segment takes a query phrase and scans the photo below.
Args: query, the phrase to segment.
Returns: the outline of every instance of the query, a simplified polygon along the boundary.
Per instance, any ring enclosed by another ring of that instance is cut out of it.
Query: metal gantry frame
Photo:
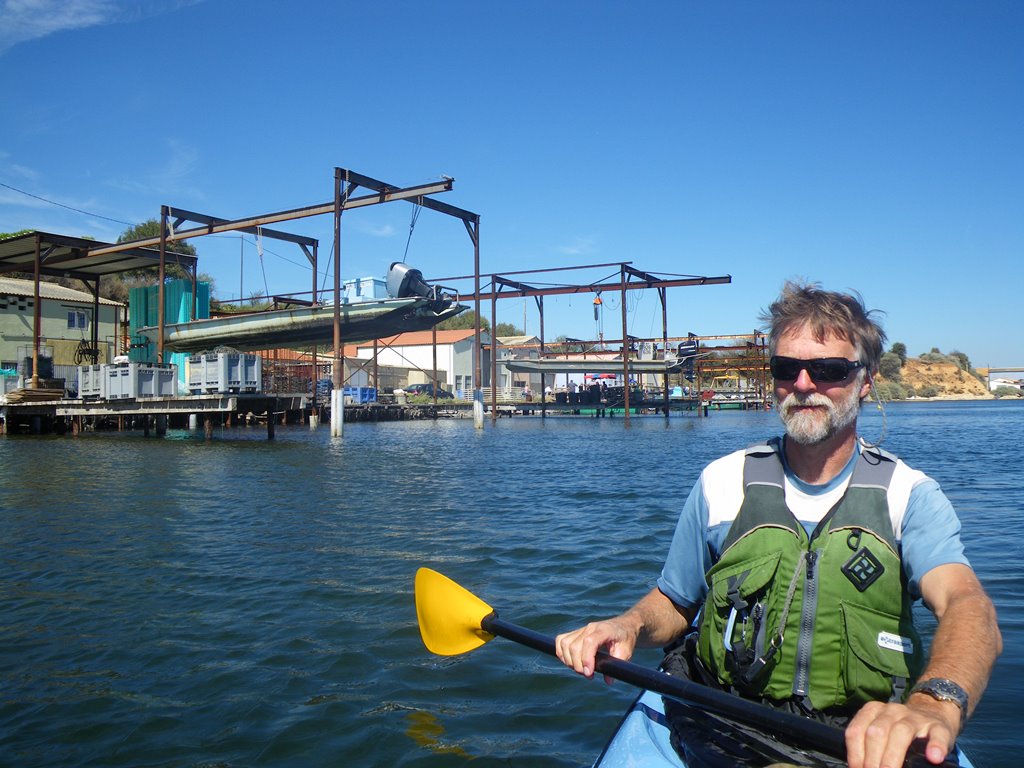
[[[699,358],[696,364],[697,381],[700,382],[704,377],[718,373],[743,373],[747,380],[756,379],[759,390],[759,397],[762,407],[766,407],[768,400],[769,367],[768,362],[768,335],[764,332],[757,329],[748,334],[714,335],[697,337],[702,344],[706,341],[719,341],[732,342],[711,347],[701,346],[706,353],[718,353],[719,357]]]
[[[479,237],[480,215],[436,200],[428,196],[452,190],[454,179],[445,177],[439,182],[403,188],[337,166],[334,170],[334,195],[330,202],[232,220],[162,206],[160,236],[89,249],[89,257],[97,257],[130,249],[159,246],[158,293],[159,318],[157,355],[159,363],[163,361],[165,263],[168,243],[230,231],[259,232],[263,235],[293,242],[300,246],[313,265],[313,296],[317,296],[316,277],[316,240],[263,228],[279,222],[328,214],[334,215],[334,295],[333,384],[331,424],[332,436],[340,436],[342,431],[344,401],[342,396],[343,360],[340,325],[341,287],[341,216],[347,210],[402,200],[463,220],[474,247],[474,272],[476,276],[476,311],[479,318]],[[477,355],[475,383],[474,413],[478,426],[482,426],[483,418],[480,359]],[[203,225],[186,229],[177,228],[188,220]],[[360,187],[371,190],[372,194],[357,196],[352,195]],[[478,323],[475,341],[479,352],[480,340]],[[172,216],[176,220],[169,226]]]
[[[629,342],[626,291],[653,288],[657,290],[662,309],[662,327],[663,349],[667,349],[668,338],[667,321],[667,288],[731,283],[731,276],[659,276],[634,268],[631,262],[614,262],[610,263],[528,270],[486,275],[490,280],[490,290],[481,294],[479,287],[480,274],[478,268],[475,273],[477,310],[476,319],[478,362],[480,321],[479,304],[480,300],[491,300],[492,343],[491,366],[491,422],[497,421],[497,393],[494,385],[497,379],[497,357],[495,353],[496,303],[499,298],[517,298],[534,297],[540,317],[540,352],[542,359],[545,353],[543,296],[568,295],[584,293],[599,293],[617,287],[621,293],[623,369],[625,418],[628,423],[630,410],[629,375]],[[594,269],[617,266],[619,273],[619,283],[600,282],[539,288],[507,277],[513,275],[543,274],[572,270]],[[666,417],[668,413],[668,390],[666,373],[664,392]],[[442,278],[443,281],[466,279],[471,276]],[[541,385],[543,395],[545,376],[542,372]],[[542,415],[545,410],[542,396]],[[617,340],[607,340],[611,344]]]
[[[154,247],[159,247],[158,282],[159,319],[157,353],[159,363],[164,359],[164,284],[169,243],[231,231],[249,232],[298,244],[313,267],[312,298],[317,298],[317,239],[266,228],[280,222],[328,214],[334,215],[334,301],[333,380],[336,403],[332,403],[332,436],[340,436],[343,422],[343,349],[341,343],[341,217],[346,210],[403,200],[462,220],[473,245],[473,275],[439,280],[474,279],[473,300],[476,318],[474,330],[474,421],[477,429],[483,426],[481,315],[481,301],[491,300],[492,336],[496,325],[496,301],[500,298],[534,297],[540,316],[540,345],[544,355],[544,296],[591,293],[617,288],[621,292],[623,369],[626,420],[629,416],[629,343],[626,291],[644,288],[656,288],[662,308],[662,340],[667,350],[667,288],[731,283],[731,276],[660,276],[634,268],[629,261],[490,274],[490,290],[482,291],[480,265],[480,215],[434,199],[429,196],[452,190],[454,179],[447,177],[438,182],[402,188],[347,169],[335,167],[333,200],[324,203],[230,220],[165,205],[161,207],[160,235],[119,244],[103,244],[87,248],[88,260],[97,260],[116,253]],[[618,282],[599,282],[539,288],[506,276],[547,273],[616,266],[619,274]],[[492,384],[496,381],[497,356],[492,352],[496,342],[492,339],[491,372]],[[37,286],[40,272],[40,250],[37,243],[34,268]],[[497,419],[497,395],[492,385],[492,422]],[[193,258],[190,275],[195,284],[197,267]],[[369,189],[372,194],[353,196],[358,188]],[[193,290],[192,319],[196,314],[196,294]],[[181,229],[188,221],[201,226]],[[665,399],[668,413],[668,391],[666,374]]]

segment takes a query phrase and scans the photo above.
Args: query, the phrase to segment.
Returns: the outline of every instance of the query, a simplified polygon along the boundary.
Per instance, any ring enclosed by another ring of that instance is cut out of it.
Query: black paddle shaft
[[[758,703],[684,679],[615,658],[599,650],[595,665],[596,672],[646,690],[652,691],[689,705],[696,705],[747,724],[775,733],[785,733],[787,737],[842,760],[847,759],[844,731],[823,723],[786,712],[775,710]],[[501,619],[495,611],[481,620],[481,628],[491,634],[505,638],[552,656],[557,656],[554,638]],[[921,753],[909,753],[904,767],[931,766]],[[958,768],[960,762],[951,754],[938,768]]]

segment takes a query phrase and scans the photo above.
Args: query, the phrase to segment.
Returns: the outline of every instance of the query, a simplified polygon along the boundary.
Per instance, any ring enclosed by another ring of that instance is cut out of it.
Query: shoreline
[[[1023,396],[1015,396],[998,398],[993,395],[988,396],[965,394],[951,394],[949,395],[941,395],[929,398],[921,397],[916,397],[881,401],[885,403],[943,402],[968,401],[998,401],[1002,400],[1015,401],[1024,400]]]

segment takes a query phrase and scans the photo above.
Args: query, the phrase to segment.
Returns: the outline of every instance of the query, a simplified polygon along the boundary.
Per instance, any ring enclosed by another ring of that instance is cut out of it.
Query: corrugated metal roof
[[[42,299],[79,303],[91,305],[94,303],[92,294],[84,291],[79,291],[53,283],[40,282],[39,292]],[[7,295],[31,297],[35,296],[34,281],[12,278],[0,277],[0,295]],[[123,306],[122,303],[101,297],[98,303],[109,306]]]
[[[497,339],[502,345],[511,346],[536,345],[539,344],[539,338],[533,335],[518,335],[516,336],[498,336]]]
[[[36,236],[40,239],[41,273],[54,276],[68,275],[92,277],[159,266],[159,250],[143,248],[130,248],[126,250],[99,256],[89,256],[89,250],[109,245],[109,243],[57,234],[34,231],[0,240],[0,273],[20,272],[33,274],[36,248]],[[176,263],[189,270],[194,271],[198,257],[168,252],[164,263],[171,264]]]
[[[422,331],[408,332],[378,340],[378,347],[386,344],[396,346],[411,346],[432,345],[433,331]],[[436,330],[437,344],[453,344],[473,336],[475,329],[460,329],[456,330]],[[359,348],[373,347],[373,342],[369,341],[358,344]],[[482,338],[489,338],[487,330],[481,330]]]

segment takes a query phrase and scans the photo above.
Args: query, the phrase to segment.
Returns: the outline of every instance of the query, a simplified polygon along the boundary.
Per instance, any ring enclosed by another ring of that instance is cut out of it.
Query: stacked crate
[[[87,365],[78,367],[78,397],[106,399],[106,374],[104,370],[105,365]]]
[[[129,362],[101,366],[104,374],[101,389],[97,396],[112,400],[166,397],[175,397],[177,393],[177,367],[172,364],[162,364]],[[82,393],[82,369],[91,367],[84,366],[80,368],[80,396],[85,397]]]
[[[189,360],[189,370],[188,385],[190,394],[259,393],[262,389],[261,370],[262,359],[259,355],[236,353],[219,353],[194,354]]]

